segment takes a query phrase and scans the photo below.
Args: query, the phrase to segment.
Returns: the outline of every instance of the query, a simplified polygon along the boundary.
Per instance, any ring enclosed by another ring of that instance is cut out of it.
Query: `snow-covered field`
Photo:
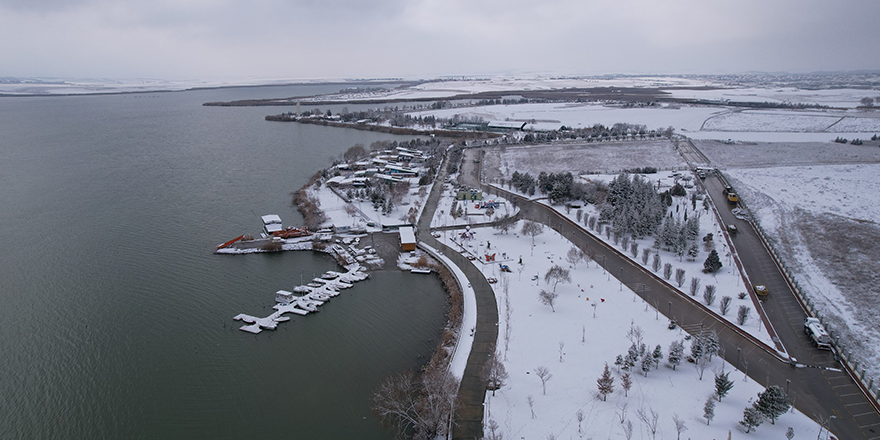
[[[713,165],[722,169],[770,167],[798,165],[847,164],[868,163],[880,163],[880,148],[866,144],[861,146],[828,142],[739,142],[732,144],[711,140],[695,140],[694,144],[710,159]]]
[[[852,132],[871,133],[880,132],[880,118],[875,113],[853,112],[849,114],[838,112],[806,111],[778,110],[761,110],[759,111],[738,111],[718,115],[708,118],[702,128],[707,131],[764,132],[815,132],[848,133]]]
[[[530,77],[513,77],[495,76],[477,79],[455,79],[430,81],[410,87],[367,96],[343,93],[319,97],[318,100],[349,100],[382,98],[389,99],[403,99],[446,98],[458,95],[485,92],[512,91],[511,95],[520,90],[547,90],[567,88],[624,87],[697,87],[712,85],[709,81],[676,77],[632,77],[610,78],[558,78],[534,76]]]
[[[698,439],[727,438],[728,431],[741,438],[738,425],[743,409],[764,389],[738,371],[731,374],[736,383],[731,393],[716,405],[714,420],[708,426],[703,416],[703,404],[714,391],[713,373],[722,369],[722,361],[716,356],[700,381],[695,365],[685,362],[674,370],[665,362],[644,376],[639,372],[632,372],[633,385],[626,398],[620,386],[620,377],[613,363],[618,354],[625,354],[631,342],[625,337],[631,326],[641,327],[646,336],[644,340],[650,350],[659,344],[665,356],[672,341],[684,339],[685,333],[679,329],[669,330],[666,323],[652,307],[593,263],[581,263],[571,272],[572,282],[558,284],[555,312],[538,300],[540,289],[553,290],[553,286],[544,282],[543,276],[552,265],[569,266],[563,256],[572,245],[548,227],[536,238],[533,256],[530,239],[517,233],[501,234],[490,228],[475,229],[475,238],[466,245],[483,250],[490,242],[492,251],[509,255],[510,273],[500,271],[496,263],[475,263],[487,276],[501,279],[494,287],[499,308],[499,350],[510,378],[495,396],[487,395],[486,420],[496,422],[505,438],[597,438],[626,439],[620,417],[633,424],[634,438],[652,438],[646,427],[635,414],[641,409],[658,412],[658,438],[677,438],[672,419],[675,414],[687,425],[682,437]],[[766,423],[757,428],[754,438],[783,438],[787,427],[792,426],[799,439],[818,434],[818,426],[802,414],[794,411],[782,416],[774,426]],[[598,395],[596,383],[606,361],[615,373],[615,390],[604,402]],[[534,369],[545,366],[552,376],[546,383],[546,395]],[[583,413],[583,421],[579,424],[577,414]],[[505,333],[510,335],[509,344],[505,344]],[[690,344],[685,342],[685,352],[689,353]],[[726,363],[723,370],[731,371],[732,367]],[[521,254],[523,265],[517,264]],[[521,223],[512,231],[519,231]]]
[[[822,165],[741,169],[728,169],[726,173],[781,254],[798,281],[836,332],[842,335],[841,340],[867,370],[869,377],[877,377],[880,372],[880,328],[875,324],[880,311],[877,301],[879,294],[880,253],[876,245],[880,240],[880,207],[876,202],[876,196],[880,191],[880,164]]]
[[[638,167],[655,167],[666,170],[687,168],[687,164],[676,151],[673,143],[667,140],[633,141],[592,143],[582,142],[563,142],[544,145],[495,147],[487,152],[482,165],[483,180],[489,182],[496,181],[501,178],[509,179],[513,172],[528,173],[535,177],[542,171],[551,172],[570,172],[574,174],[595,173],[614,173],[624,169],[632,169]]]
[[[859,101],[866,96],[874,98],[880,95],[877,90],[870,90],[846,88],[840,88],[817,90],[806,90],[790,87],[775,87],[771,88],[751,87],[739,87],[710,90],[670,90],[671,96],[682,99],[727,100],[739,102],[801,103],[819,104],[832,107],[853,108],[859,105]]]
[[[663,129],[669,126],[681,131],[698,131],[706,119],[718,114],[725,113],[727,109],[704,106],[665,106],[653,108],[625,108],[619,105],[606,105],[591,103],[534,103],[532,104],[498,105],[457,108],[417,112],[412,114],[424,116],[431,115],[443,118],[451,118],[455,115],[468,118],[482,117],[485,121],[500,122],[528,122],[526,129],[545,130],[557,130],[563,125],[568,127],[581,128],[602,124],[609,127],[618,122],[644,125],[649,129]]]

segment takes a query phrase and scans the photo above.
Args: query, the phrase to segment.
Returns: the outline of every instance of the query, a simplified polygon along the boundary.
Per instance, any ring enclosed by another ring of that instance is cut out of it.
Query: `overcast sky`
[[[565,75],[616,73],[738,73],[751,71],[794,72],[880,69],[880,0],[529,0],[111,0],[0,0],[0,76],[34,77],[153,78],[180,80],[239,77],[289,78],[431,77],[444,75],[545,73]]]

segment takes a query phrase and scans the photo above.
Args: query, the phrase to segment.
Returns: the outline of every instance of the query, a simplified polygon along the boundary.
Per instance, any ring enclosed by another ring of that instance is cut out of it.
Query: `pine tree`
[[[621,377],[621,385],[625,392],[625,396],[626,398],[628,394],[628,390],[631,388],[632,384],[632,379],[629,372],[625,372]]]
[[[659,367],[660,362],[663,358],[663,355],[661,345],[657,344],[652,354],[653,362],[655,368]]]
[[[684,347],[682,342],[678,340],[671,342],[669,349],[669,354],[667,358],[668,362],[673,366],[673,370],[675,370],[676,366],[680,364],[682,360]]]
[[[703,339],[702,335],[698,335],[693,337],[691,341],[691,358],[695,360],[699,358],[703,355],[704,351]]]
[[[623,369],[626,371],[630,371],[632,367],[634,367],[636,363],[639,359],[638,349],[634,342],[630,347],[624,361]]]
[[[719,350],[720,345],[718,336],[714,329],[707,334],[703,336],[703,348],[705,352],[709,357],[710,361],[712,356],[717,354]]]
[[[725,373],[716,373],[715,378],[715,394],[719,401],[733,388],[734,382],[729,379],[729,372]]]
[[[612,376],[606,361],[602,375],[597,381],[599,392],[603,397],[604,402],[607,398],[607,394],[612,393],[613,391],[613,384],[614,378]]]
[[[622,356],[621,355],[617,355],[614,365],[616,365],[618,369],[618,373],[619,373],[621,368],[624,364],[625,362]]]
[[[746,433],[749,433],[751,429],[761,425],[760,424],[763,422],[762,414],[753,406],[749,406],[744,409],[743,415],[743,419],[739,422],[742,426],[746,428]]]
[[[714,248],[704,262],[704,271],[708,273],[713,273],[719,270],[723,266],[717,252]]]
[[[707,425],[709,425],[710,421],[714,418],[715,414],[715,396],[710,396],[706,401],[704,405],[704,413],[703,417],[707,420]]]
[[[649,353],[646,352],[643,356],[641,360],[641,369],[646,377],[651,368],[653,364],[653,356]]]
[[[764,416],[770,419],[771,424],[775,424],[775,420],[791,408],[787,397],[781,387],[777,385],[772,385],[763,392],[758,394],[758,400],[755,404],[755,408]]]
[[[699,249],[696,243],[691,243],[689,247],[688,246],[687,254],[689,258],[689,259],[694,260],[698,257],[699,253]]]

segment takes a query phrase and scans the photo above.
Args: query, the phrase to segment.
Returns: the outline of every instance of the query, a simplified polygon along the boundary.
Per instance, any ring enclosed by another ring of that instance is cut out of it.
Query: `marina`
[[[275,330],[279,323],[289,321],[290,317],[283,315],[291,313],[303,316],[318,311],[318,307],[339,294],[339,290],[351,288],[353,283],[367,279],[369,275],[357,263],[347,267],[348,271],[344,273],[329,271],[318,277],[314,278],[311,283],[294,287],[293,291],[279,290],[275,293],[275,300],[277,304],[273,306],[275,312],[262,318],[242,313],[237,315],[232,319],[248,323],[238,329],[246,332],[257,334],[265,330]]]

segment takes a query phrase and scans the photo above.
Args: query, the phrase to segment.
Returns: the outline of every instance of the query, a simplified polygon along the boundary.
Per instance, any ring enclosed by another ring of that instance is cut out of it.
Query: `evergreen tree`
[[[758,400],[754,406],[762,415],[770,419],[771,424],[775,424],[775,420],[791,408],[787,397],[781,387],[777,385],[772,385],[763,392],[758,394]]]
[[[621,368],[624,364],[624,360],[622,356],[618,354],[614,363],[618,368],[618,373],[619,373]]]
[[[715,394],[719,401],[733,388],[734,382],[729,379],[729,372],[725,373],[716,373],[715,378]]]
[[[611,374],[608,366],[606,361],[603,372],[599,379],[597,379],[597,385],[600,393],[603,397],[604,402],[607,398],[607,394],[612,393],[613,391],[613,383],[614,379]]]
[[[707,420],[707,425],[709,425],[710,421],[714,418],[715,414],[715,401],[714,396],[710,396],[706,401],[704,405],[704,413],[703,417]]]
[[[642,357],[641,362],[641,369],[646,377],[651,368],[653,364],[653,356],[649,353],[646,352]]]
[[[719,270],[723,266],[718,255],[717,251],[713,249],[707,258],[704,262],[704,271],[708,273],[713,273]]]
[[[668,362],[673,366],[673,370],[675,370],[676,366],[680,364],[682,360],[684,347],[682,342],[680,340],[676,340],[671,343],[669,347],[669,354],[667,358]]]
[[[661,345],[657,344],[652,354],[653,363],[655,368],[659,367],[660,362],[663,358],[663,355]]]
[[[762,415],[754,406],[746,407],[743,413],[743,419],[739,422],[742,426],[746,428],[746,433],[748,433],[754,428],[760,425],[763,421]]]
[[[621,385],[625,392],[625,396],[626,398],[628,394],[628,390],[631,388],[632,384],[632,380],[629,372],[625,372],[621,377]]]
[[[710,361],[712,356],[718,353],[720,345],[719,339],[717,333],[713,330],[707,334],[703,336],[703,348],[705,352],[709,357]]]
[[[691,358],[695,360],[699,359],[704,353],[703,340],[702,335],[698,335],[691,339]]]
[[[626,371],[630,371],[631,368],[635,366],[636,362],[638,362],[639,358],[638,349],[635,343],[633,343],[628,350],[628,352],[624,360],[623,369]]]
[[[687,257],[688,255],[689,259],[694,260],[698,257],[699,253],[699,248],[696,243],[691,243],[688,248],[687,253]]]

